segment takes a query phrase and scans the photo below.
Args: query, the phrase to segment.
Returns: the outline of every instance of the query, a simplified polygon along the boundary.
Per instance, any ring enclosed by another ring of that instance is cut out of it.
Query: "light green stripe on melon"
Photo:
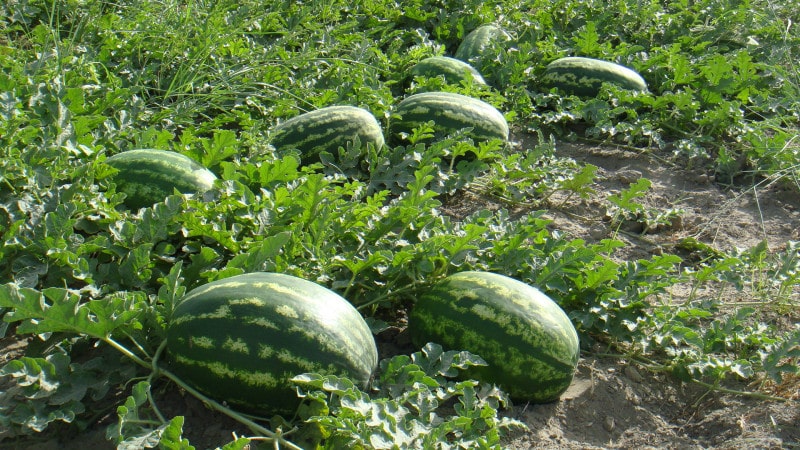
[[[280,386],[285,381],[266,371],[258,372],[244,371],[233,369],[230,366],[218,361],[196,360],[186,358],[179,354],[174,357],[176,362],[185,366],[193,368],[195,370],[203,370],[208,372],[222,380],[228,379],[243,383],[247,386],[252,387],[269,389]]]
[[[231,316],[231,310],[229,305],[220,305],[219,307],[212,311],[195,315],[179,315],[174,318],[171,323],[171,326],[178,326],[193,321],[201,319],[217,319],[226,318]]]
[[[223,280],[219,280],[215,282],[208,283],[193,289],[181,298],[179,302],[178,307],[182,304],[190,302],[194,298],[207,295],[213,292],[228,289],[242,288],[248,285],[248,283],[244,281],[236,281],[228,279]]]
[[[251,355],[250,349],[247,343],[240,338],[234,339],[229,336],[222,344],[221,348],[230,352],[235,353],[240,353],[244,355]]]
[[[216,341],[206,336],[190,336],[192,346],[197,346],[201,348],[208,349],[212,349],[216,348]]]

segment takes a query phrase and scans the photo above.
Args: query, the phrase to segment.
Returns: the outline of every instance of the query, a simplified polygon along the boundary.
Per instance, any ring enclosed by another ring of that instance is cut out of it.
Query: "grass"
[[[557,155],[557,141],[580,140],[625,146],[669,157],[670,163],[711,173],[722,186],[759,190],[778,183],[800,193],[800,73],[796,65],[800,36],[791,18],[796,9],[791,1],[615,1],[403,2],[403,8],[381,0],[292,2],[139,0],[112,3],[95,0],[10,0],[0,6],[0,183],[0,304],[5,336],[39,335],[44,343],[7,363],[0,373],[18,388],[2,395],[4,439],[39,432],[58,420],[78,426],[111,388],[127,390],[133,380],[148,379],[133,389],[119,413],[113,438],[122,443],[148,437],[179,445],[183,417],[163,418],[148,384],[157,378],[161,344],[170,309],[185,290],[213,280],[255,270],[280,271],[314,280],[346,296],[366,316],[397,326],[417,295],[440,278],[464,269],[502,272],[542,288],[569,313],[585,342],[598,341],[657,370],[723,390],[726,380],[742,378],[780,387],[797,375],[799,331],[768,322],[775,311],[797,322],[798,243],[725,251],[689,239],[681,243],[691,260],[668,254],[622,263],[612,258],[624,242],[614,239],[591,245],[549,230],[542,211],[556,191],[568,199],[591,195],[597,169]],[[479,97],[504,112],[516,136],[527,136],[509,148],[497,142],[474,142],[459,133],[437,142],[423,141],[424,127],[409,142],[390,135],[384,149],[345,148],[303,168],[294,154],[280,153],[269,144],[272,126],[302,112],[336,104],[351,104],[370,110],[387,131],[394,105],[408,94],[433,88]],[[142,211],[126,211],[104,158],[125,150],[147,147],[174,150],[193,157],[221,177],[210,203],[177,195]],[[565,54],[603,58],[633,67],[648,81],[649,92],[633,93],[607,85],[595,99],[566,96],[536,83],[547,63]],[[511,42],[493,48],[477,67],[492,86],[407,77],[412,64],[431,55],[452,55],[469,30],[492,21],[510,32]],[[354,424],[325,389],[315,391],[306,419],[271,428],[219,406],[250,425],[254,432],[284,443],[280,429],[300,428],[296,435],[313,436],[306,422],[339,431]],[[636,201],[651,185],[642,180],[608,199],[615,219],[641,221],[647,230],[669,221],[678,211],[647,209]],[[492,393],[486,403],[447,419],[465,426],[462,436],[491,436],[510,425],[493,419],[502,402]],[[490,197],[507,208],[496,211],[476,209],[459,220],[438,213],[445,201],[466,191]],[[694,289],[684,305],[662,304],[670,286],[688,282]],[[348,390],[368,405],[394,405],[399,399]],[[89,350],[98,343],[125,356],[120,365],[99,363],[110,356]],[[470,403],[475,388],[438,378]],[[751,305],[729,304],[729,291],[755,298]],[[695,293],[711,289],[718,295],[704,298]],[[245,440],[235,439],[228,448],[241,448]],[[473,421],[483,407],[486,421]],[[522,205],[528,213],[509,213]]]

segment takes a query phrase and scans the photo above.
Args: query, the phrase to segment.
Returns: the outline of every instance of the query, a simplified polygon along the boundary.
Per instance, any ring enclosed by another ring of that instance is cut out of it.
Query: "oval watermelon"
[[[540,82],[545,86],[558,88],[568,93],[580,96],[594,97],[598,95],[603,83],[611,83],[626,89],[641,91],[647,91],[646,81],[633,69],[608,61],[583,57],[565,57],[553,61],[548,64]]]
[[[450,350],[465,350],[483,357],[489,366],[472,368],[464,375],[499,385],[514,399],[540,403],[556,400],[570,385],[579,360],[579,342],[576,330],[567,315],[554,301],[534,287],[506,276],[488,272],[468,271],[454,274],[434,285],[431,290],[422,295],[410,313],[408,327],[412,341],[417,347],[433,341]]]
[[[492,46],[510,41],[512,37],[501,27],[494,24],[484,24],[476,28],[466,35],[456,51],[455,58],[473,64],[480,68],[482,63],[487,57],[487,53]]]
[[[472,81],[473,83],[485,85],[486,83],[480,73],[473,67],[467,63],[458,59],[445,56],[434,56],[423,59],[412,67],[411,74],[414,76],[434,77],[442,75],[448,83],[459,83],[463,81]]]
[[[259,272],[236,276],[212,282],[190,291],[180,300],[168,324],[166,348],[171,369],[179,378],[206,395],[235,407],[264,414],[292,414],[300,401],[289,380],[302,373],[336,374],[347,377],[364,388],[377,364],[377,348],[369,327],[355,308],[339,295],[315,283],[285,274]]]
[[[345,105],[336,105],[322,108],[296,116],[277,125],[272,129],[270,142],[279,152],[288,149],[298,149],[301,153],[301,158],[306,161],[314,161],[323,150],[336,156],[339,147],[344,147],[358,139],[363,149],[369,144],[379,148],[384,145],[384,136],[380,125],[375,117],[368,111],[362,108]]]
[[[123,204],[129,208],[135,209],[151,206],[155,203],[162,201],[177,190],[182,193],[196,193],[206,191],[212,188],[214,182],[217,178],[213,173],[189,157],[173,151],[152,149],[135,149],[113,155],[104,161],[119,171],[112,178],[116,184],[119,191],[127,194]]]
[[[394,111],[391,129],[393,134],[411,133],[413,129],[429,121],[433,121],[438,133],[443,135],[450,134],[462,129],[470,128],[470,136],[479,140],[500,139],[505,141],[509,140],[509,127],[502,113],[491,105],[479,99],[460,94],[447,92],[425,92],[411,95],[398,103]]]

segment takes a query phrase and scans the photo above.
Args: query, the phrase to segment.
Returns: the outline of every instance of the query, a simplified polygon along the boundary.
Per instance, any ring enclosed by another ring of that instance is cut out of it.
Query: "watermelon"
[[[434,77],[442,75],[448,83],[458,83],[465,81],[486,85],[485,81],[479,72],[469,64],[461,60],[445,56],[433,56],[420,61],[412,67],[411,72],[412,76],[417,76]]]
[[[153,149],[135,149],[113,155],[104,161],[118,171],[112,178],[116,184],[117,190],[126,194],[123,204],[129,208],[134,209],[151,206],[155,203],[163,201],[168,195],[172,195],[176,191],[183,193],[198,193],[211,189],[217,177],[210,171],[189,157],[173,151]]]
[[[438,134],[445,135],[466,128],[470,128],[469,136],[479,140],[501,139],[505,141],[509,140],[509,127],[502,113],[491,105],[479,99],[456,93],[442,92],[424,92],[409,96],[400,102],[395,108],[391,125],[392,134],[411,133],[413,129],[429,121],[433,121]]]
[[[568,93],[580,96],[593,97],[597,96],[603,84],[607,82],[617,85],[623,88],[638,91],[647,91],[646,81],[633,69],[608,61],[582,57],[565,57],[553,61],[546,66],[541,82],[545,86],[558,88]]]
[[[292,414],[300,403],[289,379],[304,373],[334,374],[347,377],[362,387],[366,386],[377,363],[377,348],[369,327],[355,308],[339,295],[315,283],[287,274],[256,272],[214,281],[189,291],[177,305],[167,327],[166,348],[170,370],[185,382],[211,398],[242,410],[266,414]]]
[[[489,50],[495,45],[502,44],[511,40],[511,36],[501,27],[494,24],[483,24],[466,35],[457,49],[455,54],[455,58],[475,65],[479,68],[487,58]]]
[[[381,127],[375,117],[368,111],[362,108],[344,105],[326,107],[296,116],[279,124],[272,129],[270,142],[279,151],[294,149],[300,150],[303,161],[313,161],[317,159],[320,152],[328,152],[335,155],[340,147],[344,147],[358,138],[363,150],[369,144],[379,148],[384,145],[384,136]]]
[[[579,339],[575,328],[566,314],[554,301],[534,287],[506,276],[489,272],[467,271],[450,275],[434,285],[430,290],[422,294],[410,313],[408,327],[413,344],[420,347],[429,342],[435,342],[450,350],[465,350],[482,357],[489,366],[470,368],[466,376],[500,386],[514,399],[538,403],[555,401],[571,384],[579,358]]]

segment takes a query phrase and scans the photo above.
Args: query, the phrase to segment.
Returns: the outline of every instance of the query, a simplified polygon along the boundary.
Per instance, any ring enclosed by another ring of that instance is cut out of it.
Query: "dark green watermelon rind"
[[[365,387],[377,363],[377,351],[371,332],[357,311],[338,295],[316,284],[287,275],[258,273],[234,277],[207,284],[190,292],[176,308],[168,328],[167,347],[171,369],[182,379],[205,394],[248,410],[291,413],[300,402],[288,380],[297,375],[312,372],[345,376]]]
[[[473,67],[467,63],[461,60],[445,56],[433,56],[420,61],[412,67],[411,72],[413,76],[435,77],[441,74],[448,83],[458,83],[471,80],[475,83],[485,85],[486,83],[481,74]]]
[[[370,112],[362,108],[344,105],[337,105],[323,108],[296,116],[278,125],[273,129],[270,142],[278,150],[295,149],[300,150],[303,160],[312,160],[324,151],[337,155],[338,147],[345,147],[350,142],[354,142],[357,137],[365,151],[368,143],[380,149],[384,144],[384,137],[381,126]]]
[[[105,162],[119,171],[113,178],[119,191],[126,193],[125,206],[136,209],[150,206],[163,200],[176,191],[187,194],[202,192],[211,189],[216,178],[214,174],[198,163],[185,155],[173,151],[152,149],[136,149],[120,153],[107,158]]]
[[[547,66],[541,81],[544,86],[556,87],[566,92],[580,96],[594,97],[598,95],[603,83],[611,83],[626,89],[638,91],[647,91],[646,81],[634,70],[612,62],[580,57],[568,57],[553,61]]]
[[[454,56],[457,59],[473,64],[480,64],[484,56],[485,51],[495,42],[504,42],[510,40],[508,33],[499,26],[492,24],[485,24],[478,27],[467,34],[458,47]]]
[[[471,128],[470,136],[477,139],[500,139],[505,141],[509,140],[509,128],[503,114],[491,105],[479,99],[460,94],[445,92],[428,92],[411,95],[397,105],[391,127],[393,133],[410,133],[416,128],[429,121],[433,121],[442,134],[449,134],[465,128]]]
[[[125,193],[126,197],[124,203],[130,208],[143,208],[164,200],[168,196],[173,194],[176,190],[184,194],[188,194],[206,191],[212,188],[217,177],[210,171],[188,156],[168,150],[146,149],[136,149],[116,154],[106,159],[105,163],[118,170],[113,179],[119,191]]]
[[[432,291],[422,296],[410,315],[409,328],[413,344],[420,346],[428,342],[436,342],[449,349],[470,351],[484,358],[489,365],[470,369],[465,375],[501,386],[515,399],[540,403],[556,400],[569,386],[573,378],[579,356],[579,344],[576,331],[566,315],[555,303],[531,286],[496,274],[464,272],[450,277],[434,287]],[[493,303],[484,302],[481,298],[495,298]]]

